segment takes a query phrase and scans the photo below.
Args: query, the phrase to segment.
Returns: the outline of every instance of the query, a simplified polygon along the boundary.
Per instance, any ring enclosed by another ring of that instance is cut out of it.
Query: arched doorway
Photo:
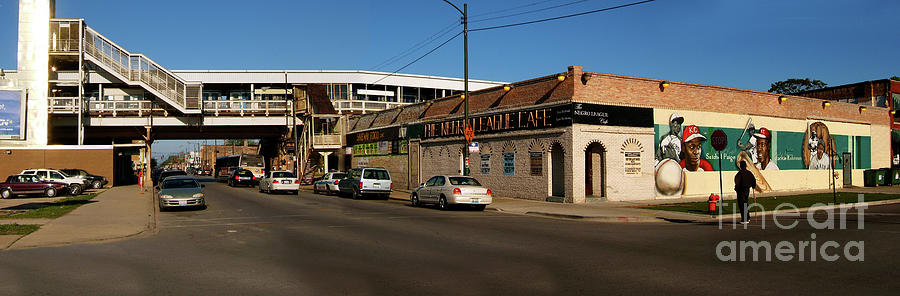
[[[606,151],[605,147],[600,143],[594,142],[587,146],[585,150],[585,196],[597,198],[606,196],[606,156],[605,158]]]
[[[564,197],[566,185],[565,182],[565,163],[564,158],[565,154],[563,148],[559,142],[551,144],[550,155],[551,160],[550,164],[551,186],[551,196]]]

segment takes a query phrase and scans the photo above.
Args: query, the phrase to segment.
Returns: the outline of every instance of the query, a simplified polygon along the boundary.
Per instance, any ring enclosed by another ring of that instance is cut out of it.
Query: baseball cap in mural
[[[682,137],[683,135],[683,142],[688,142],[696,138],[699,138],[704,141],[707,140],[705,136],[700,133],[699,128],[695,125],[689,125],[689,126],[684,127]]]
[[[771,132],[766,128],[760,128],[756,134],[754,134],[754,137],[760,138],[767,139],[771,138]]]
[[[672,114],[670,117],[670,122],[676,121],[680,124],[682,124],[684,120],[684,118],[676,113],[672,113]]]

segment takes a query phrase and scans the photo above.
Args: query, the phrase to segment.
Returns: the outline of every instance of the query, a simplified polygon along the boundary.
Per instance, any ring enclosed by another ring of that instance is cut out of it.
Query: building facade
[[[862,185],[862,170],[889,166],[891,116],[887,108],[873,106],[864,110],[854,104],[722,87],[589,72],[573,65],[566,72],[469,93],[470,124],[473,128],[478,147],[468,156],[470,174],[489,187],[497,196],[579,203],[598,200],[644,200],[702,196],[719,191],[721,170],[724,192],[733,194],[733,177],[740,161],[748,162],[763,191],[786,191]],[[350,118],[347,153],[352,155],[351,166],[382,166],[391,170],[397,188],[413,188],[431,176],[441,174],[462,174],[467,160],[462,156],[467,144],[462,136],[465,125],[460,95]],[[713,133],[724,133],[724,150],[720,153],[712,147]]]

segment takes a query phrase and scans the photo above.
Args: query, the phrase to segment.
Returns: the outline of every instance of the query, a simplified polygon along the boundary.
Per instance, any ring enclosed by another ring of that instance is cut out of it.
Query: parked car
[[[330,195],[335,193],[339,191],[338,186],[339,181],[347,176],[347,174],[342,172],[332,172],[324,175],[324,176],[313,183],[313,189],[314,193],[318,193],[323,192]]]
[[[424,204],[436,204],[440,209],[444,210],[448,209],[451,205],[457,205],[462,204],[471,206],[478,210],[484,210],[485,207],[492,202],[492,194],[491,190],[484,187],[474,178],[465,176],[434,176],[411,192],[410,200],[413,206],[418,206]]]
[[[153,180],[153,185],[155,186],[160,182],[171,176],[186,176],[188,175],[185,171],[176,169],[171,169],[173,170],[166,170],[158,172],[155,179],[151,176],[152,182]]]
[[[59,182],[44,181],[35,175],[12,175],[7,178],[5,182],[0,183],[0,198],[5,199],[11,198],[17,195],[34,194],[38,194],[50,197],[54,197],[61,193],[65,193],[66,191],[67,184]]]
[[[349,195],[356,200],[367,195],[375,195],[385,199],[389,198],[393,188],[393,184],[389,173],[386,169],[380,168],[358,168],[349,170],[347,178],[339,180],[338,189],[341,194]]]
[[[228,186],[233,187],[240,185],[244,185],[249,187],[255,185],[256,181],[256,177],[251,171],[244,169],[233,170],[227,181],[228,182]]]
[[[58,182],[67,184],[68,193],[72,195],[77,195],[81,194],[86,186],[84,177],[69,176],[64,173],[54,169],[26,169],[20,173],[24,175],[34,175],[45,181]]]
[[[259,191],[270,193],[280,191],[295,194],[299,189],[300,182],[292,172],[288,171],[274,171],[265,173],[259,181]]]
[[[157,193],[159,208],[162,211],[172,208],[185,207],[194,207],[205,208],[206,206],[203,190],[204,185],[201,185],[194,177],[177,175],[168,177],[162,180],[157,188]]]
[[[82,176],[85,180],[85,184],[87,184],[89,188],[95,189],[99,189],[107,185],[109,181],[106,177],[91,174],[86,171],[82,169],[61,169],[60,171],[70,176]]]

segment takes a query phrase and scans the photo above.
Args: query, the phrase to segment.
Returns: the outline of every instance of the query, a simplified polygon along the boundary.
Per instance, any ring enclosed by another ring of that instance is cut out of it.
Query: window
[[[435,186],[443,186],[445,185],[445,181],[444,177],[435,177],[437,178],[435,184]]]
[[[481,169],[481,174],[485,175],[489,175],[490,173],[490,154],[482,154],[480,155],[481,159],[480,167]]]
[[[49,172],[50,176],[50,179],[61,180],[66,178],[61,174],[57,172]]]
[[[333,174],[332,175],[332,179],[342,179],[346,178],[346,174],[342,173],[335,173]]]
[[[348,99],[348,84],[329,84],[325,86],[329,99]]]
[[[481,185],[476,179],[467,177],[449,177],[451,185],[466,185],[477,186],[481,186]]]
[[[436,183],[439,178],[442,178],[440,177],[433,177],[426,182],[426,186],[435,186]]]
[[[200,188],[199,184],[194,180],[190,179],[178,179],[174,180],[168,180],[164,181],[162,185],[162,189],[188,188]]]
[[[542,152],[530,152],[530,167],[531,175],[534,176],[541,176],[542,174],[543,156],[542,158],[543,154]]]
[[[290,172],[274,172],[272,175],[273,178],[294,178],[294,174]]]
[[[390,180],[389,173],[385,170],[365,170],[364,173],[364,177],[365,179],[386,180]]]
[[[504,171],[504,175],[515,175],[515,162],[514,164],[515,156],[515,152],[504,152],[503,155]]]

